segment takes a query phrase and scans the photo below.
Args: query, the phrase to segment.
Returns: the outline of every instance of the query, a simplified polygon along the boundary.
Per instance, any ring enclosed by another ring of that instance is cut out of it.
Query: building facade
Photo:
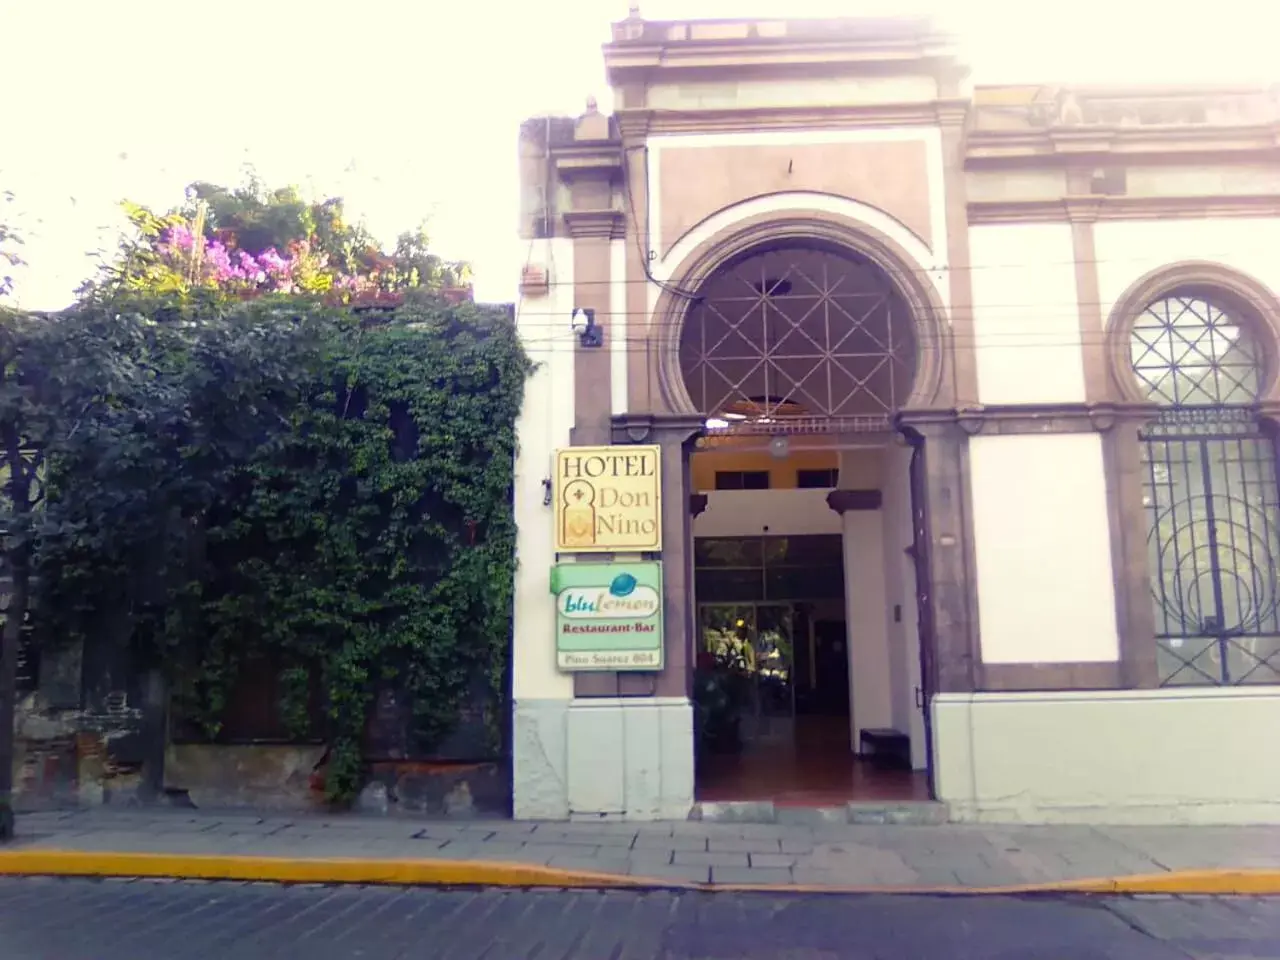
[[[1280,108],[1270,89],[973,88],[948,39],[920,20],[650,22],[632,13],[603,48],[615,110],[527,121],[521,130],[522,232],[529,248],[516,321],[535,362],[521,420],[515,497],[520,539],[514,642],[514,814],[519,818],[684,818],[708,803],[936,802],[957,820],[1044,822],[1280,822],[1280,765],[1266,760],[1270,729],[1280,723],[1280,557],[1274,429],[1280,410]],[[661,564],[661,669],[566,669],[549,569],[604,561]],[[604,553],[564,550],[557,451],[600,446],[656,448],[661,546]]]

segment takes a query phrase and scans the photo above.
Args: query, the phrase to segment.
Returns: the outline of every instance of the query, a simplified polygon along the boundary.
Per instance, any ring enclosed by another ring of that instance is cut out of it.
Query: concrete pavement
[[[430,821],[390,818],[296,816],[168,809],[30,813],[19,818],[19,841],[0,853],[0,874],[150,875],[269,880],[553,886],[604,886],[639,882],[908,891],[970,891],[1095,882],[1086,890],[1131,892],[1280,893],[1280,827],[999,827],[962,825],[734,824],[691,821],[652,823],[535,823],[504,821]]]
[[[226,960],[391,960],[396,957],[441,960],[887,960],[941,956],[953,960],[1105,960],[1236,960],[1280,957],[1280,899],[1093,898],[951,898],[635,891],[436,890],[415,888],[89,880],[0,878],[0,956],[7,960]]]

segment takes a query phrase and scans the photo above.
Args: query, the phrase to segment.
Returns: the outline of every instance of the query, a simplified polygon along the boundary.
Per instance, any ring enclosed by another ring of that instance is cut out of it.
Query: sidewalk
[[[731,824],[690,821],[647,824],[421,820],[178,810],[101,810],[20,815],[18,843],[0,850],[0,873],[184,877],[287,881],[532,886],[691,885],[895,891],[976,892],[1010,888],[1073,889],[1097,892],[1280,893],[1280,827],[1042,827]]]

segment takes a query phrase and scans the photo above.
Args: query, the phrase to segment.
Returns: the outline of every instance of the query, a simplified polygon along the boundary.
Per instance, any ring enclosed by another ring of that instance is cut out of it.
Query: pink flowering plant
[[[404,233],[391,253],[384,252],[364,227],[344,222],[341,199],[331,198],[319,203],[305,203],[293,188],[267,190],[252,179],[248,185],[234,190],[201,182],[191,186],[187,204],[162,217],[137,204],[124,205],[138,238],[123,245],[119,256],[105,267],[103,279],[86,285],[89,290],[106,283],[127,289],[185,293],[208,289],[240,297],[276,294],[317,294],[336,302],[397,302],[407,290],[437,290],[469,286],[469,272],[465,264],[448,262],[429,252],[425,231]]]
[[[246,250],[230,248],[217,239],[197,238],[189,224],[179,223],[164,230],[155,245],[155,252],[161,262],[192,287],[215,287],[239,292],[292,293],[299,289],[295,274],[302,270],[301,258],[283,255],[272,246],[256,255]]]

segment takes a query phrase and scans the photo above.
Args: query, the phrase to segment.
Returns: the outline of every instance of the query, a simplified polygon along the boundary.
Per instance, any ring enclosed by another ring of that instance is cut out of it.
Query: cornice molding
[[[597,209],[593,210],[576,210],[566,211],[563,215],[569,236],[575,239],[590,238],[619,239],[625,237],[626,217],[624,211],[613,209]]]
[[[1148,402],[1109,402],[1081,403],[1074,402],[984,405],[975,404],[957,408],[919,408],[900,411],[895,417],[895,426],[926,436],[958,431],[964,435],[1107,432],[1120,422],[1140,422],[1149,420],[1158,414],[1158,405]]]
[[[632,143],[636,141],[643,141],[650,133],[652,111],[646,108],[618,108],[613,115],[615,124],[624,143]]]
[[[1212,195],[1147,197],[1129,196],[1080,196],[1051,199],[1019,199],[988,201],[970,201],[967,206],[969,224],[1078,222],[1127,220],[1266,217],[1280,217],[1280,194],[1247,194],[1231,196]]]
[[[623,166],[620,143],[610,141],[589,146],[557,147],[554,152],[554,160],[557,173],[562,181],[570,183],[584,179],[600,179],[612,181],[621,177]]]
[[[1206,155],[1239,157],[1251,155],[1280,156],[1280,123],[1241,125],[1211,124],[1177,124],[1123,127],[1095,125],[1059,126],[1036,129],[994,130],[976,128],[969,131],[965,165],[972,168],[1034,165],[1047,167],[1090,159],[1114,161],[1123,158],[1178,157],[1189,159]]]
[[[605,70],[611,87],[633,80],[652,80],[655,75],[682,76],[730,72],[739,75],[793,73],[800,67],[808,76],[817,71],[884,75],[933,72],[946,67],[955,72],[958,62],[950,43],[929,38],[908,38],[897,41],[842,39],[824,41],[812,38],[782,39],[717,39],[697,40],[680,38],[670,41],[611,43],[604,47]]]
[[[931,126],[962,121],[968,107],[964,99],[867,104],[748,107],[684,110],[664,110],[648,108],[616,110],[615,117],[620,130],[635,132],[624,136],[681,133],[702,133],[780,131],[784,130],[807,131],[891,126]]]
[[[705,417],[680,414],[630,413],[612,416],[611,433],[614,444],[642,443],[660,443],[665,440],[678,442],[682,445],[687,444],[705,431]]]

